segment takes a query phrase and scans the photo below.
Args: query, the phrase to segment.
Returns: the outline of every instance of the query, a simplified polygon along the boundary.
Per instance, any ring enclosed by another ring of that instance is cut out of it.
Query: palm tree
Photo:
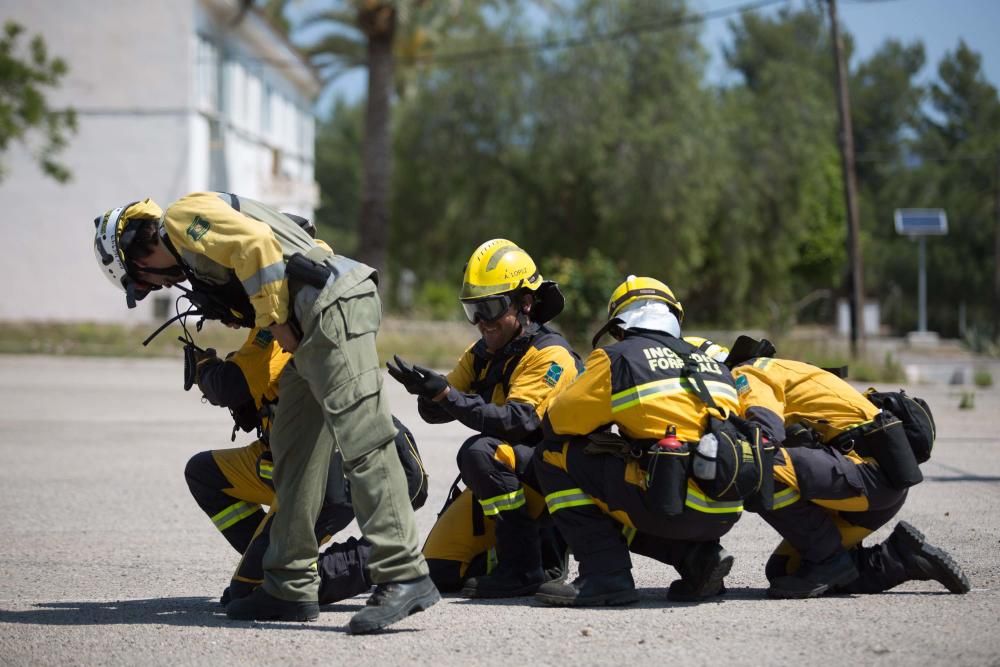
[[[347,70],[359,66],[367,66],[368,79],[362,150],[363,173],[357,257],[384,274],[391,226],[389,205],[392,172],[391,123],[393,92],[402,89],[403,74],[411,74],[426,60],[445,35],[478,14],[485,3],[466,0],[341,0],[335,8],[317,14],[303,21],[303,27],[324,27],[327,33],[304,49],[327,84]],[[398,74],[396,64],[404,65]]]
[[[402,87],[395,66],[401,62],[410,74],[430,56],[436,44],[454,29],[479,16],[483,6],[491,3],[487,0],[337,0],[332,8],[307,17],[297,27],[323,30],[322,35],[303,49],[318,70],[324,84],[329,84],[346,71],[363,65],[368,68],[368,79],[362,150],[363,169],[357,257],[385,275],[390,232],[390,214],[389,205],[392,165],[391,140],[391,115],[394,90]],[[256,0],[262,12],[274,21],[287,27],[284,10],[288,0]],[[254,0],[241,0],[241,15],[255,4]]]

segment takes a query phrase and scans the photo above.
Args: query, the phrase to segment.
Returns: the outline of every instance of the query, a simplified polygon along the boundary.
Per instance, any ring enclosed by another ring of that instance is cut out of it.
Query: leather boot
[[[858,578],[859,574],[853,559],[847,551],[841,548],[836,554],[819,563],[805,562],[795,574],[775,578],[767,592],[769,597],[783,599],[801,599],[817,597],[836,587],[846,585]]]
[[[376,632],[412,614],[425,610],[440,600],[440,594],[428,575],[411,580],[378,584],[364,607],[349,620],[349,629],[352,634],[364,634]]]
[[[682,579],[671,582],[666,598],[672,601],[687,602],[698,601],[724,594],[724,578],[730,571],[735,560],[717,541],[693,543],[677,567]]]
[[[256,588],[260,586],[260,583],[251,583],[234,580],[231,580],[229,586],[226,587],[220,598],[220,603],[222,607],[227,607],[232,600],[243,598],[251,594]]]
[[[506,598],[533,595],[547,578],[542,566],[539,531],[536,521],[529,516],[523,508],[502,512],[496,520],[496,550],[498,565],[493,573],[468,580],[461,592],[462,596],[472,598]]]
[[[541,603],[552,606],[616,606],[634,603],[639,599],[630,570],[621,570],[613,573],[593,574],[579,577],[570,583],[545,583],[539,587],[535,597]]]
[[[319,607],[315,601],[287,601],[271,596],[262,587],[258,587],[248,596],[231,600],[226,608],[227,617],[234,620],[310,621],[317,619],[319,615]]]
[[[924,581],[933,580],[942,584],[952,593],[963,594],[969,592],[970,588],[969,580],[956,562],[944,550],[927,543],[923,533],[907,522],[901,520],[894,529],[888,540],[890,551],[903,565],[905,572],[905,581],[914,580]]]

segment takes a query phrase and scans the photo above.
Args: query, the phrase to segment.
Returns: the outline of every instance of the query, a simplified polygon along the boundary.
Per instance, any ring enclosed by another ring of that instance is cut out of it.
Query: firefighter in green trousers
[[[137,201],[109,211],[96,220],[95,249],[111,282],[124,290],[131,306],[139,290],[187,281],[216,291],[233,310],[253,313],[253,324],[268,329],[282,347],[295,356],[279,380],[281,401],[271,432],[275,487],[281,506],[272,523],[270,544],[264,559],[264,584],[247,597],[229,603],[226,614],[235,620],[311,620],[318,617],[318,590],[316,520],[321,507],[330,459],[336,448],[341,451],[359,527],[373,546],[369,568],[376,589],[365,607],[350,619],[352,633],[373,633],[440,600],[422,557],[404,473],[392,446],[396,433],[385,396],[374,340],[381,321],[381,306],[376,287],[377,274],[369,267],[334,253],[324,244],[313,239],[287,216],[254,200],[225,193],[201,192],[185,196],[163,211],[151,200]]]

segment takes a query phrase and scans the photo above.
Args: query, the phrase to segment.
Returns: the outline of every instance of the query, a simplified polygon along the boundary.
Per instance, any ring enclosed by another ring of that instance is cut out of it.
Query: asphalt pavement
[[[664,598],[675,571],[654,561],[634,557],[634,575],[642,597],[636,606],[605,609],[556,609],[539,606],[529,598],[505,601],[473,601],[452,597],[376,636],[350,636],[346,622],[364,603],[363,595],[324,609],[317,622],[300,624],[229,622],[218,601],[238,558],[190,497],[183,478],[184,462],[197,451],[247,444],[251,438],[241,432],[231,444],[228,412],[200,402],[196,391],[183,393],[180,361],[0,356],[0,568],[0,665],[140,664],[539,665],[641,664],[714,665],[804,664],[809,665],[1000,665],[1000,389],[975,390],[975,409],[959,410],[962,389],[941,384],[907,388],[929,400],[940,431],[933,458],[923,466],[925,481],[913,490],[899,516],[923,530],[930,541],[949,550],[974,584],[969,595],[951,595],[935,582],[911,582],[885,594],[792,601],[767,600],[763,565],[779,539],[759,518],[747,514],[722,542],[736,557],[726,595],[706,604],[670,603]],[[456,474],[454,453],[470,432],[460,425],[429,426],[418,418],[414,401],[387,378],[394,412],[413,430],[431,476],[431,497],[417,516],[422,535],[428,532]],[[873,537],[886,538],[895,520]]]

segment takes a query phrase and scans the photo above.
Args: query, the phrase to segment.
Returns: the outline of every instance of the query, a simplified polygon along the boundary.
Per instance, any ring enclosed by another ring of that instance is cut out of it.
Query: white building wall
[[[72,106],[77,110],[79,131],[58,159],[70,168],[74,179],[64,187],[43,176],[28,152],[18,146],[0,156],[8,172],[0,184],[0,207],[10,223],[7,241],[11,249],[2,268],[4,284],[15,286],[0,303],[0,320],[109,320],[134,321],[151,319],[151,304],[143,302],[137,312],[125,309],[124,294],[115,291],[97,268],[93,251],[94,217],[115,206],[147,196],[162,202],[182,194],[189,186],[188,108],[190,103],[188,36],[192,31],[191,0],[92,0],[4,0],[3,18],[22,24],[29,35],[42,34],[51,54],[67,60],[69,72],[60,88],[47,93],[50,107]]]
[[[52,54],[64,58],[71,68],[60,89],[48,94],[51,107],[73,106],[77,110],[79,130],[59,159],[71,169],[74,179],[64,187],[43,176],[27,152],[17,147],[0,156],[8,174],[0,184],[0,207],[11,220],[9,242],[14,251],[3,266],[3,279],[18,288],[0,303],[0,320],[41,320],[148,321],[153,318],[151,297],[132,312],[124,308],[124,297],[101,276],[93,255],[93,218],[112,207],[149,196],[163,206],[190,191],[216,188],[252,197],[289,211],[311,216],[319,198],[313,176],[311,100],[317,83],[299,71],[290,77],[285,69],[266,66],[269,61],[293,62],[295,55],[253,14],[235,31],[230,26],[235,0],[4,0],[3,17],[24,25],[29,35],[42,34]],[[289,133],[287,115],[296,110],[306,133]]]

